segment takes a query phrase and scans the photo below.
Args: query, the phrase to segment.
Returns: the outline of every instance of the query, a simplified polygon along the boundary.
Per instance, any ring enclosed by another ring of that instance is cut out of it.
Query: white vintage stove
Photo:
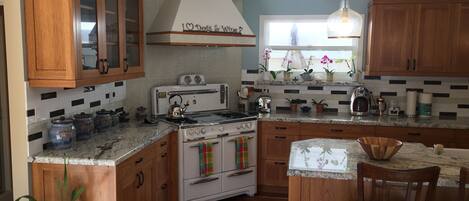
[[[169,105],[169,97],[173,95],[181,95],[184,103],[189,103],[187,113],[183,119],[174,120],[166,119],[168,121],[179,126],[179,134],[178,138],[179,152],[179,201],[195,201],[218,200],[243,194],[253,196],[256,192],[257,180],[256,182],[257,149],[257,116],[250,116],[243,113],[232,112],[228,110],[228,85],[224,84],[206,84],[208,85],[190,86],[167,86],[157,87],[152,89],[152,114],[161,118],[165,118]],[[199,155],[197,145],[202,142],[213,142],[214,175],[207,177],[199,177]],[[247,136],[249,140],[248,146],[249,168],[241,170],[236,170],[235,157],[235,148],[234,139],[241,136]]]

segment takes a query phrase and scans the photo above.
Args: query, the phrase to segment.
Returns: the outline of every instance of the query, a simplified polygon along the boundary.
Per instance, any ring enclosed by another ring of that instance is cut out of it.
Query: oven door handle
[[[218,177],[213,177],[215,178],[207,178],[196,181],[190,184],[191,185],[195,185],[207,183],[215,181],[219,179]]]
[[[243,171],[231,174],[226,177],[233,177],[240,176],[252,173],[254,171],[252,170],[246,170],[248,171]]]
[[[239,133],[241,134],[249,134],[257,132],[254,130],[249,130],[251,131],[245,131]]]
[[[189,148],[197,148],[200,146],[198,145],[194,145]],[[212,145],[216,145],[220,143],[219,142],[213,142]]]
[[[233,138],[233,139],[228,140],[228,142],[235,142],[237,138]],[[250,140],[254,139],[254,137],[248,137],[248,140]]]

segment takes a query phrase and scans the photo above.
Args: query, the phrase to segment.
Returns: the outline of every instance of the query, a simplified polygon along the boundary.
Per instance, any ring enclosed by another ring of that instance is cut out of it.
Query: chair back
[[[464,167],[462,167],[460,173],[460,178],[459,195],[459,199],[460,201],[464,201],[466,196],[466,185],[469,184],[469,169]]]
[[[420,169],[408,170],[396,170],[384,168],[365,163],[358,163],[357,167],[358,179],[357,177],[358,195],[358,201],[396,201],[400,199],[407,201],[433,201],[440,170],[438,166]],[[365,197],[365,181],[368,185],[369,180],[371,183],[370,196]],[[428,183],[425,188],[423,185]],[[401,193],[405,190],[405,194]]]

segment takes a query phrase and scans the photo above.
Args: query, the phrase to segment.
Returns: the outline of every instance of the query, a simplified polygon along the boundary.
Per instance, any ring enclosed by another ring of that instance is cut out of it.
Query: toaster
[[[351,115],[356,116],[365,116],[369,114],[371,107],[371,94],[369,90],[367,88],[363,87],[358,87],[353,90],[353,92],[351,98],[351,106],[350,104],[351,110]]]

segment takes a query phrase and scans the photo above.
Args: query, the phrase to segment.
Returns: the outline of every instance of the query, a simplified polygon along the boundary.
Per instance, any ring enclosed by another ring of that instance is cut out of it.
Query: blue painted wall
[[[327,15],[337,10],[341,5],[342,0],[244,0],[243,7],[244,5],[243,14],[245,19],[252,30],[257,36],[259,33],[259,15]],[[251,48],[243,48],[243,68],[248,69],[256,69],[258,62],[258,47]],[[350,0],[351,8],[360,13],[365,14],[367,11],[369,0]]]

